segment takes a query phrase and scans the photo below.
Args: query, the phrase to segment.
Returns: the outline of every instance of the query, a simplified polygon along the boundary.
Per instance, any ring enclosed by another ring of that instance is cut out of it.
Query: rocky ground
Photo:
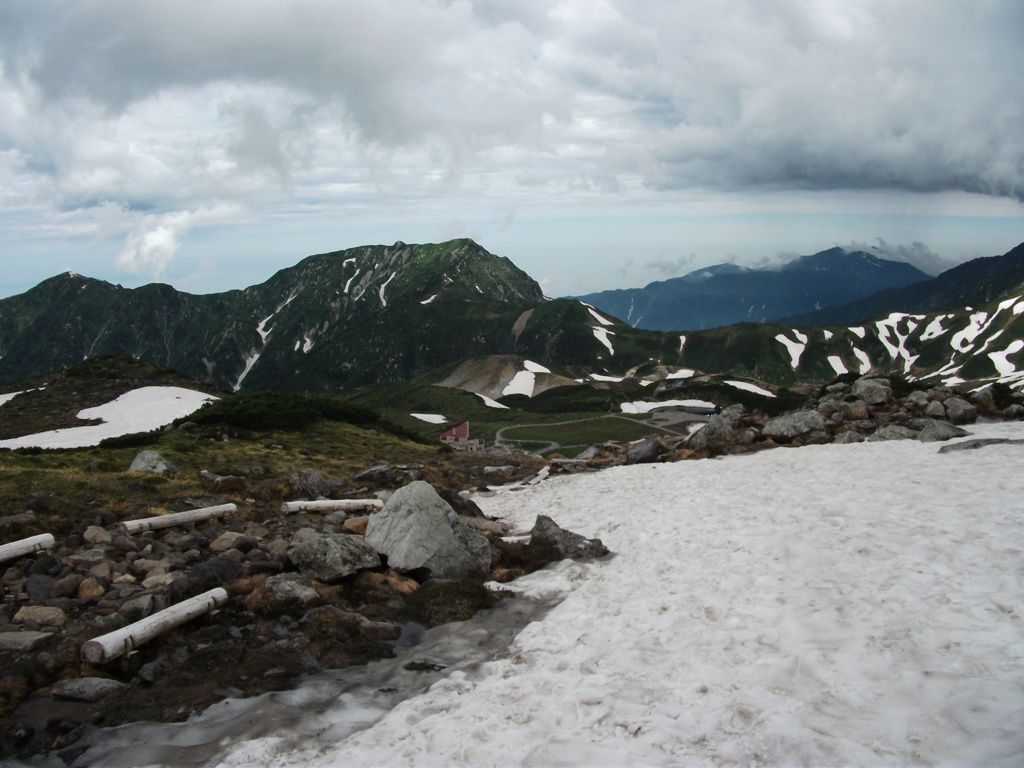
[[[396,497],[374,516],[381,521],[412,488],[426,494],[404,504],[417,511],[432,508],[441,516],[430,523],[454,532],[456,541],[427,544],[426,549],[455,552],[442,561],[418,561],[384,538],[367,545],[368,510],[282,512],[278,505],[257,504],[216,519],[130,534],[114,512],[100,512],[46,550],[2,563],[0,621],[0,756],[65,750],[91,728],[141,720],[176,721],[225,697],[244,696],[291,687],[300,676],[323,669],[345,667],[392,655],[395,645],[411,645],[423,628],[468,617],[502,597],[482,586],[485,580],[505,581],[572,553],[581,542],[556,527],[541,525],[527,541],[505,541],[506,528],[499,522],[485,519],[471,500],[449,488],[434,489],[419,479],[422,467],[379,465],[351,480],[381,488],[374,493],[326,478],[314,470],[298,470],[287,481],[294,499],[329,499],[334,496]],[[106,663],[84,662],[81,646],[89,640],[155,615],[169,606],[218,587],[228,591],[226,604]],[[515,461],[488,468],[502,483],[526,480],[528,470]],[[136,471],[175,471],[149,450],[136,460]],[[222,507],[223,497],[185,499],[185,507]],[[211,488],[226,488],[240,480],[205,473]],[[397,535],[422,544],[428,533],[400,526]],[[0,529],[24,524],[29,512],[0,519]]]
[[[3,603],[0,607],[0,756],[26,756],[49,750],[73,759],[75,742],[89,729],[140,720],[175,721],[224,698],[288,688],[302,675],[390,656],[396,645],[412,645],[422,628],[467,617],[503,596],[482,586],[485,580],[502,582],[566,556],[601,556],[601,544],[570,535],[542,516],[530,537],[512,537],[500,521],[486,519],[467,494],[423,481],[423,465],[379,464],[341,482],[307,468],[281,481],[291,499],[367,498],[385,500],[383,510],[282,511],[280,504],[253,500],[226,517],[130,534],[117,513],[99,510],[48,549],[0,563]],[[705,427],[688,438],[649,438],[630,445],[594,445],[575,457],[551,457],[549,464],[506,457],[482,457],[478,482],[514,484],[542,479],[547,473],[591,471],[618,464],[702,458],[789,445],[899,439],[942,440],[964,434],[962,426],[981,418],[1024,418],[1024,397],[995,387],[964,397],[945,387],[918,389],[881,379],[852,379],[829,387],[798,411],[771,419],[736,405],[710,417]],[[86,641],[155,615],[167,607],[215,588],[225,588],[228,599],[220,608],[169,631],[129,653],[99,664],[83,662],[82,646]],[[209,508],[244,487],[245,479],[204,473],[210,496],[181,500],[180,508]],[[135,468],[139,472],[176,472],[146,451]],[[0,517],[0,532],[24,528],[27,512]],[[450,541],[420,547],[431,530],[447,530]],[[422,554],[427,551],[449,553],[439,561]]]

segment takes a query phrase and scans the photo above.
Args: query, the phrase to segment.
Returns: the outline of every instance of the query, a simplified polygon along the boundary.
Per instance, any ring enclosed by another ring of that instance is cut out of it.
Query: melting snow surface
[[[265,326],[274,316],[273,314],[264,319],[258,324],[256,329],[261,338],[261,339],[264,344],[272,329],[268,330]]]
[[[866,331],[864,327],[849,327],[848,330],[858,336],[859,338],[864,339]]]
[[[852,347],[854,354],[860,363],[859,372],[861,375],[868,373],[872,367],[870,359],[865,352],[856,347]]]
[[[541,364],[528,360],[524,360],[523,364],[526,369],[527,370],[534,373],[552,373],[549,369]]]
[[[728,380],[723,383],[739,389],[747,391],[752,393],[774,398],[775,394],[763,388],[748,382]]]
[[[481,399],[486,406],[493,408],[504,409],[508,409],[509,407],[486,396],[478,393],[476,393]]]
[[[695,374],[695,370],[683,368],[667,375],[665,380],[692,378]]]
[[[1017,372],[1016,365],[1007,359],[1008,355],[1017,353],[1024,349],[1024,340],[1017,339],[1011,342],[1009,346],[1004,350],[1000,352],[992,352],[988,354],[996,368],[1000,376],[1008,376]]]
[[[436,293],[428,298],[419,302],[421,305],[425,305],[429,304],[435,300],[439,294]]]
[[[988,314],[982,311],[971,315],[967,326],[952,337],[950,342],[951,346],[954,350],[962,353],[970,350],[973,345],[974,340],[984,331],[987,326]]]
[[[604,326],[612,326],[614,323],[603,317],[592,307],[587,304],[588,310],[593,317]]]
[[[655,401],[651,402],[645,401],[636,401],[628,403],[622,403],[620,407],[623,413],[636,414],[647,413],[656,408],[673,407],[715,408],[715,404],[710,402],[699,400],[692,399],[688,400],[675,400]]]
[[[774,338],[786,347],[791,359],[791,366],[794,370],[798,367],[800,358],[805,350],[808,339],[806,335],[799,331],[794,329],[793,331],[796,341],[790,339],[783,334],[779,334]]]
[[[834,337],[834,333],[831,331],[827,330],[823,330],[823,334],[824,338],[826,341],[830,340]]]
[[[684,335],[680,335],[679,353],[680,352],[682,352],[686,341],[686,336]]]
[[[875,323],[878,334],[878,338],[894,361],[901,359],[904,361],[904,373],[908,373],[919,355],[911,355],[905,346],[906,342],[918,326],[917,320],[923,317],[902,313],[891,313],[887,318]],[[905,322],[905,332],[900,332],[900,325]],[[894,342],[890,337],[890,333],[896,338]]]
[[[237,392],[240,388],[242,383],[260,357],[260,352],[254,349],[246,359],[243,370],[233,386],[233,391]]]
[[[848,373],[848,371],[841,357],[837,356],[829,356],[827,359],[829,363],[838,376]]]
[[[348,279],[342,291],[347,294],[351,285],[352,281],[360,274],[360,269],[357,268],[356,272]]]
[[[591,373],[590,378],[597,381],[608,382],[622,382],[624,379],[624,377],[620,377]]]
[[[23,393],[25,391],[18,391],[9,393],[0,394],[0,406],[12,399],[18,395]]]
[[[447,660],[449,671],[391,709],[372,676],[366,690],[325,686],[271,694],[250,704],[219,705],[203,720],[135,731],[120,729],[106,733],[101,748],[121,739],[125,753],[102,764],[125,764],[145,753],[161,764],[241,766],[836,765],[1024,765],[1024,638],[1020,508],[1024,487],[1020,444],[939,455],[936,445],[909,440],[768,450],[743,457],[610,468],[598,473],[558,476],[510,493],[473,497],[486,515],[506,520],[525,533],[541,512],[569,530],[601,539],[616,556],[592,562],[563,561],[506,585],[526,600],[546,598],[562,601],[513,635],[507,649],[462,664]],[[1024,439],[1024,422],[970,426],[974,436]],[[290,713],[262,712],[259,701],[291,703]],[[482,641],[473,623],[466,644]],[[97,764],[103,756],[85,754],[82,764]]]
[[[938,315],[932,319],[920,337],[921,341],[926,341],[937,338],[947,331],[942,326],[943,320],[954,317],[952,315]]]
[[[502,392],[503,396],[515,394],[523,394],[529,397],[532,397],[535,384],[535,374],[530,371],[519,371],[506,386]]]
[[[445,416],[436,414],[411,413],[410,416],[422,421],[434,424],[442,424],[447,422],[448,420]]]
[[[597,340],[607,347],[610,353],[614,355],[614,350],[609,338],[610,335],[614,335],[614,333],[609,331],[604,328],[593,328],[593,333]]]
[[[387,304],[385,297],[385,290],[390,282],[393,280],[397,273],[398,272],[393,272],[387,279],[379,288],[379,296],[382,306],[386,308]]]
[[[97,445],[101,440],[126,434],[153,430],[163,426],[178,418],[189,415],[207,402],[219,399],[211,395],[184,388],[151,386],[130,391],[107,403],[80,411],[77,416],[82,419],[103,418],[103,423],[97,425],[67,428],[0,441],[0,448],[36,447],[49,448],[75,448]]]

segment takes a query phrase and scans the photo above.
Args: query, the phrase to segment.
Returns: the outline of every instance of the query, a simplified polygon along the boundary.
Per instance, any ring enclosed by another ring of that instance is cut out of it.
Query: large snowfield
[[[939,444],[899,441],[772,450],[748,456],[630,467],[556,478],[526,489],[477,499],[486,513],[508,519],[525,532],[542,512],[565,527],[601,539],[617,554],[602,561],[559,564],[512,585],[525,596],[565,595],[555,608],[523,629],[505,651],[488,661],[473,661],[391,709],[354,711],[354,693],[259,737],[224,738],[213,761],[222,765],[420,766],[823,765],[1024,765],[1024,444],[1004,444],[940,455]],[[1024,438],[1024,423],[974,425],[972,436]]]
[[[306,680],[293,692],[224,701],[182,725],[136,726],[96,734],[76,765],[356,766],[1023,765],[1024,756],[1024,442],[939,454],[941,444],[904,441],[775,449],[747,456],[617,468],[550,479],[516,491],[474,497],[487,514],[507,519],[524,535],[542,513],[568,529],[599,538],[616,554],[600,561],[559,563],[504,586],[521,594],[490,614],[519,610],[536,619],[513,635],[509,622],[486,625],[486,615],[429,631],[423,644],[400,651],[400,658]],[[974,424],[971,437],[1024,438],[1024,423]],[[445,671],[425,673],[404,670],[408,659],[443,664]],[[555,608],[530,615],[531,601],[555,599]]]

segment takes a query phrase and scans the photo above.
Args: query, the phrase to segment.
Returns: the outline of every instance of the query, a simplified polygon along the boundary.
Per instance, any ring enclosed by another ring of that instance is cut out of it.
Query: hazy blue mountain
[[[840,247],[801,257],[777,269],[746,269],[729,263],[697,270],[681,277],[651,283],[643,288],[604,291],[577,297],[581,300],[618,317],[639,328],[655,330],[691,330],[708,329],[743,322],[768,322],[865,297],[887,288],[900,287],[928,279],[928,275],[909,264],[883,259],[861,251],[847,252]]]

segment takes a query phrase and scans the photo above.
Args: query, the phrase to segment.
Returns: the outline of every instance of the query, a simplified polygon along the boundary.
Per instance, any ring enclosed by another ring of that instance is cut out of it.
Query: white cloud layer
[[[115,260],[122,269],[160,274],[184,240],[193,212],[224,204],[283,218],[377,209],[414,204],[422,214],[440,201],[488,201],[486,218],[513,223],[523,210],[679,199],[678,195],[963,193],[1020,202],[1024,191],[1024,5],[1014,0],[803,1],[570,0],[505,2],[501,0],[179,0],[175,2],[10,0],[0,5],[0,216],[32,211],[39,226],[71,211],[114,205],[124,211],[125,245]],[[459,215],[445,214],[455,229],[471,229]]]

